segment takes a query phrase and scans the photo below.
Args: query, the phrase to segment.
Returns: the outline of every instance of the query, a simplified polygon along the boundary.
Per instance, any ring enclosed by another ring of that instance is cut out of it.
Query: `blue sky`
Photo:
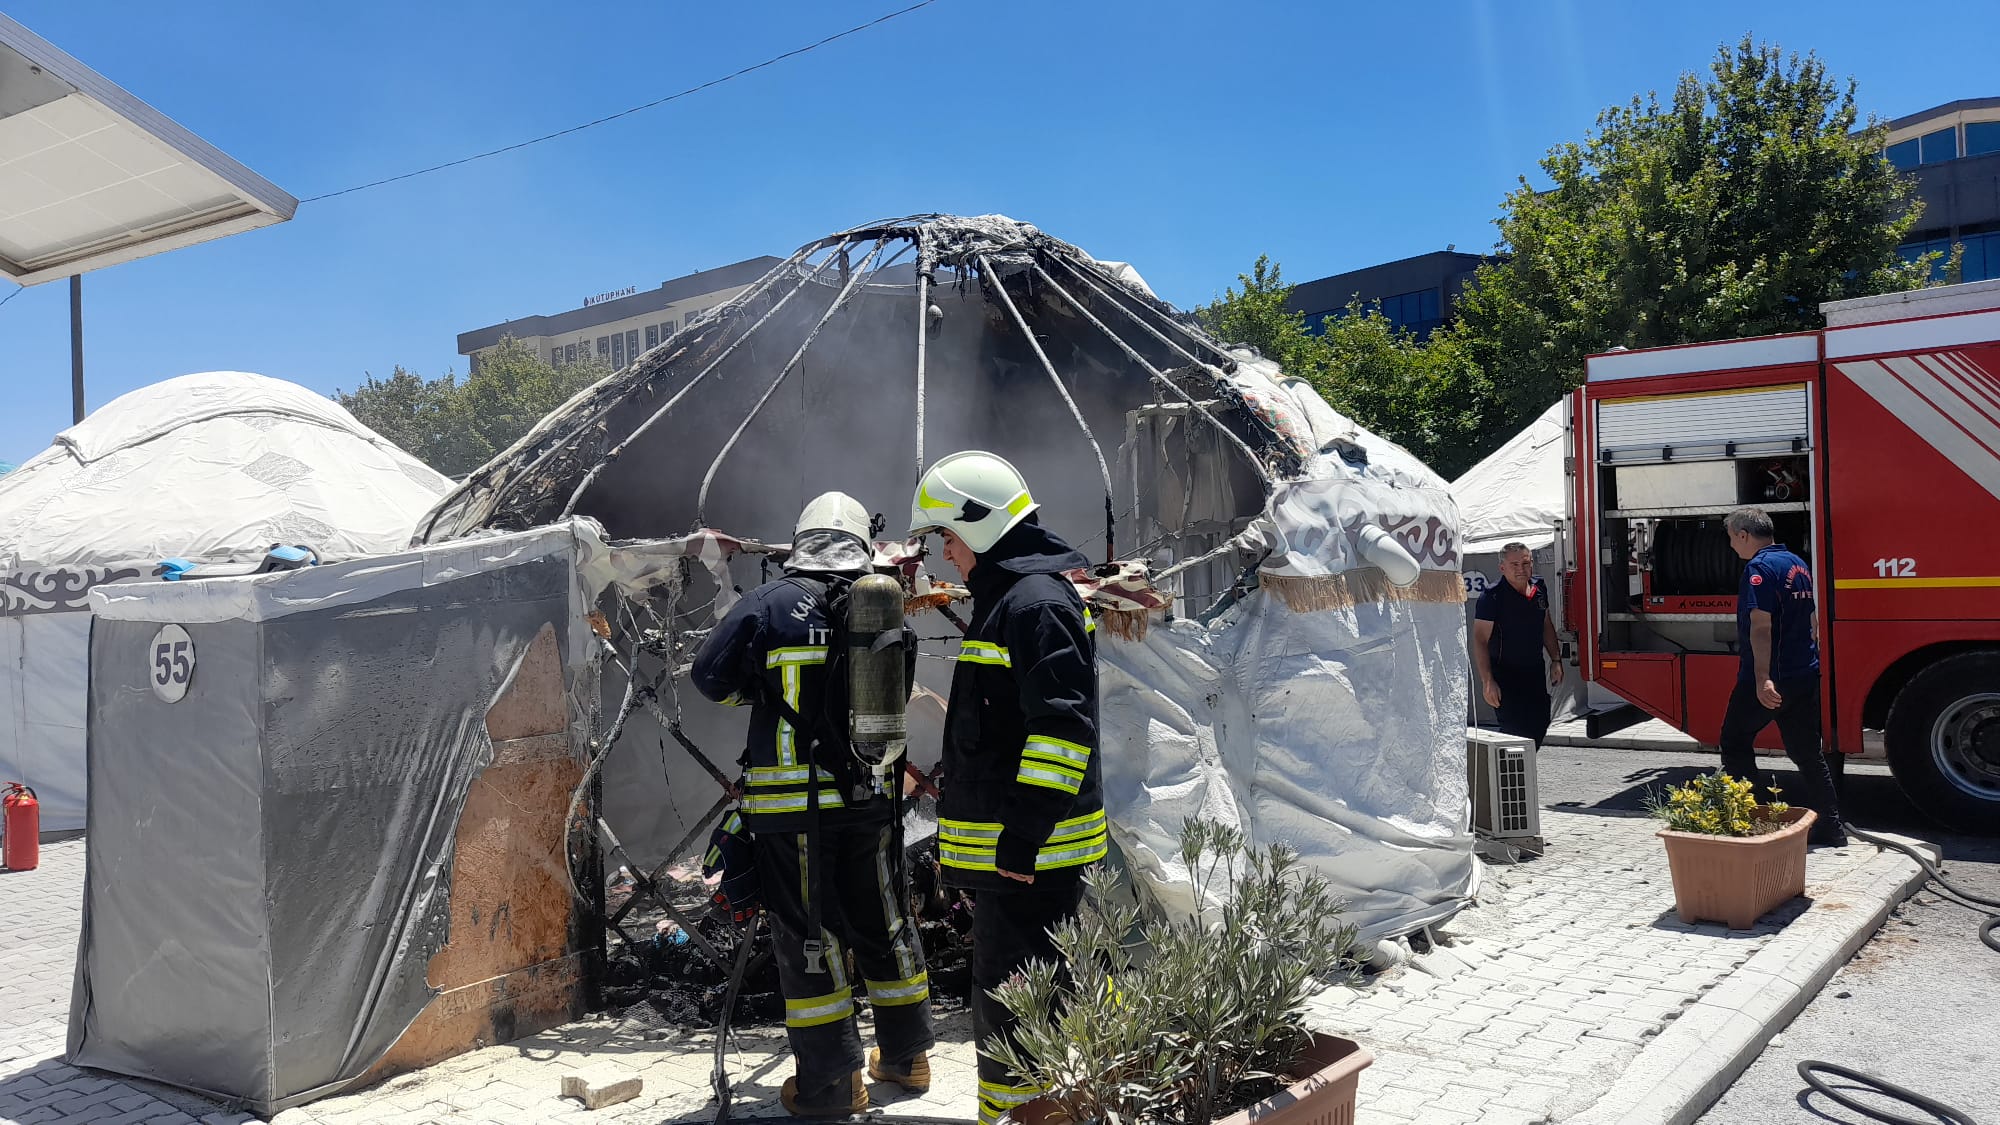
[[[1376,5],[1156,0],[941,0],[929,7],[821,50],[641,115],[497,159],[302,207],[290,223],[90,274],[85,279],[89,405],[162,378],[214,368],[259,371],[328,392],[401,365],[428,375],[456,367],[455,334],[513,317],[573,308],[587,295],[789,249],[814,236],[877,217],[921,211],[1008,212],[1104,257],[1133,261],[1162,295],[1183,306],[1210,299],[1263,252],[1296,281],[1445,247],[1490,248],[1498,200],[1551,144],[1582,137],[1600,107],[1670,84],[1745,32],[1821,57],[1859,80],[1864,107],[1888,118],[1959,97],[2000,95],[2000,4],[1935,2],[1906,24],[1876,2],[1593,4],[1580,0],[1458,0]],[[301,198],[538,135],[674,92],[903,6],[908,0],[769,0],[721,4],[353,1],[336,5],[4,0],[7,13]],[[34,287],[0,310],[0,460],[24,460],[69,423],[67,286]]]

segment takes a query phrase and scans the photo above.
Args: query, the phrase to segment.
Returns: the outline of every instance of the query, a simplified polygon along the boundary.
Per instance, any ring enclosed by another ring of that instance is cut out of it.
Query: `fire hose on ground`
[[[1953,1125],[1978,1125],[1974,1118],[1963,1111],[1879,1077],[1822,1060],[1801,1060],[1797,1065],[1798,1075],[1810,1088],[1846,1108],[1891,1125],[1936,1125],[1940,1121]],[[1992,950],[2000,953],[2000,901],[1976,895],[1950,883],[1930,857],[1899,841],[1855,828],[1852,824],[1843,825],[1849,835],[1905,854],[1916,860],[1931,878],[1952,900],[1988,917],[1979,928],[1979,940]],[[1931,1115],[1922,1119],[1891,1114],[1860,1102],[1835,1089],[1826,1076],[1843,1079],[1876,1095],[1914,1107]]]

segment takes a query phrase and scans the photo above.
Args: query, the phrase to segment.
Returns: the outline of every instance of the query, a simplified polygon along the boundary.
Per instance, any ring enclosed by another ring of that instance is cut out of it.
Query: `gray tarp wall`
[[[539,630],[553,624],[572,690],[585,649],[573,630],[582,615],[569,525],[285,574],[183,583],[104,587],[93,593],[87,879],[69,1039],[70,1062],[228,1097],[266,1114],[329,1092],[366,1072],[433,997],[425,970],[446,939],[453,837],[471,780],[493,757],[484,719]],[[194,651],[185,697],[170,703],[154,690],[156,637],[169,624],[184,629]]]

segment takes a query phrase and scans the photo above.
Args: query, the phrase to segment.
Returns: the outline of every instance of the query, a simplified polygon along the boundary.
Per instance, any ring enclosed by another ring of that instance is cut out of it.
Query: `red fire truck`
[[[1881,731],[1894,775],[1915,804],[1935,819],[1966,830],[2000,832],[2000,280],[1828,304],[1824,331],[1595,355],[1571,404],[1569,483],[1571,524],[1563,601],[1582,673],[1648,713],[1713,746],[1738,669],[1735,597],[1742,565],[1729,546],[1722,518],[1737,506],[1758,505],[1773,516],[1780,540],[1807,558],[1815,578],[1822,660],[1825,750],[1832,755],[1858,754],[1866,731]],[[1774,726],[1758,745],[1778,745]]]

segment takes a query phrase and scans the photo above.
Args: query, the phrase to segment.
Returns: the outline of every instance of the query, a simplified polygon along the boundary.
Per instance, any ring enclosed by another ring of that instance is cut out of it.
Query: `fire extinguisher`
[[[10,870],[31,870],[39,865],[39,804],[33,789],[19,782],[8,782],[4,796],[0,798],[0,807],[4,807],[4,838],[0,838],[0,863]]]

